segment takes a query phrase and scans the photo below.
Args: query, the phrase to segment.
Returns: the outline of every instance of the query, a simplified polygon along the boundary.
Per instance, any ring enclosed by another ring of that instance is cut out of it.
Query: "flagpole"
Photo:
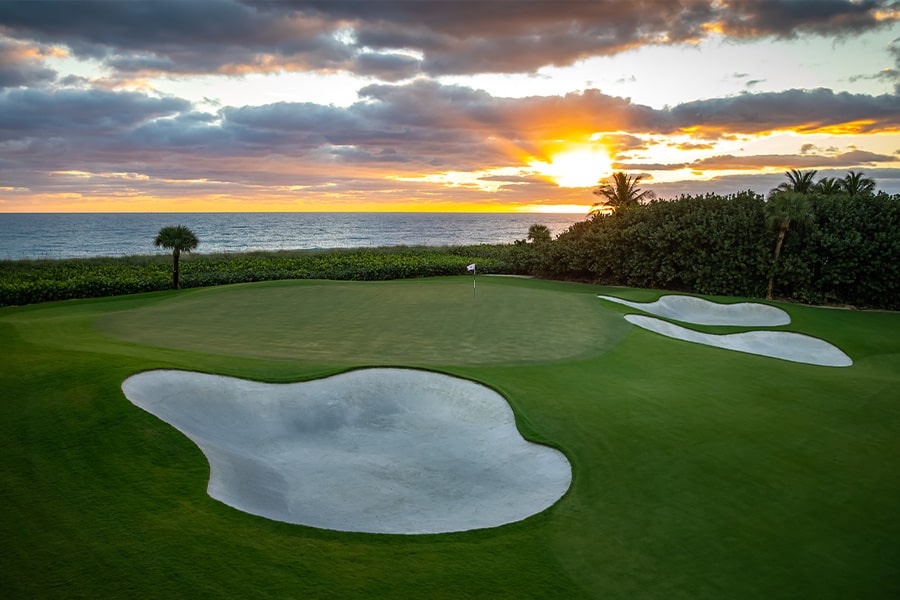
[[[473,298],[475,297],[476,293],[476,278],[475,280],[476,272],[476,265],[477,264],[473,263],[467,266],[467,270],[472,272],[473,274]]]

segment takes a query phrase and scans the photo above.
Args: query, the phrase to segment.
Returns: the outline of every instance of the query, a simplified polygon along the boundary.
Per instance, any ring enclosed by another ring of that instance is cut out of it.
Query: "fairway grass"
[[[0,441],[2,597],[197,598],[339,597],[344,598],[895,598],[900,587],[900,472],[900,314],[836,310],[779,304],[792,318],[782,329],[821,338],[844,350],[855,364],[845,368],[806,365],[683,342],[633,327],[622,318],[630,309],[596,299],[603,293],[642,303],[657,300],[660,292],[519,279],[479,279],[475,298],[468,277],[373,283],[277,282],[0,309]],[[478,531],[415,536],[338,532],[272,521],[233,509],[206,495],[209,467],[202,452],[179,431],[129,403],[120,389],[124,379],[154,369],[194,370],[265,381],[303,381],[364,366],[423,367],[483,383],[507,398],[524,438],[560,449],[572,465],[572,487],[555,505],[520,522]],[[696,329],[721,334],[714,325]]]

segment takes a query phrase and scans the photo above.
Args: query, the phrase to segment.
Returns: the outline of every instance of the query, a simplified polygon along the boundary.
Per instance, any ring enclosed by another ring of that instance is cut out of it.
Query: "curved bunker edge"
[[[787,312],[777,307],[761,303],[745,302],[730,304],[723,304],[697,297],[682,295],[664,295],[654,302],[643,303],[630,301],[612,296],[597,295],[602,299],[630,307],[654,315],[670,319],[699,325],[746,326],[777,326],[790,324],[791,320]]]
[[[572,481],[571,465],[560,450],[525,440],[517,429],[512,408],[499,393],[481,384],[444,374],[401,368],[371,368],[351,371],[318,380],[286,384],[269,384],[222,376],[174,370],[147,371],[125,379],[121,388],[130,402],[169,423],[197,444],[210,462],[209,496],[237,509],[274,520],[342,531],[407,534],[443,533],[494,527],[524,519],[550,507],[564,495]]]
[[[667,337],[724,349],[819,366],[840,367],[852,366],[853,362],[851,358],[837,347],[824,340],[799,333],[784,331],[766,331],[762,330],[727,334],[714,334],[696,331],[665,321],[651,317],[629,314],[624,317],[629,322],[639,327]]]

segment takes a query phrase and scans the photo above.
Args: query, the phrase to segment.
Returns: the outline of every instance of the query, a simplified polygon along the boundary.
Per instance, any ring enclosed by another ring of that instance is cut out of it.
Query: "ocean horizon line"
[[[442,246],[505,243],[526,239],[531,225],[542,224],[556,235],[586,216],[570,213],[476,212],[472,213],[456,212],[188,212],[0,213],[0,259],[57,258],[79,258],[89,256],[127,256],[153,254],[159,251],[152,243],[161,227],[179,224],[189,227],[200,240],[199,252],[204,253],[280,250],[303,250],[403,246]]]
[[[388,211],[358,210],[354,211],[296,210],[283,210],[269,211],[265,210],[217,211],[197,211],[193,210],[179,211],[17,211],[6,211],[0,210],[0,215],[135,215],[172,214],[313,214],[405,214],[412,215],[419,214],[502,215],[577,215],[583,213],[572,211],[458,211],[454,210],[442,211],[422,211],[418,210],[402,211]],[[588,215],[590,209],[586,209],[583,214]]]

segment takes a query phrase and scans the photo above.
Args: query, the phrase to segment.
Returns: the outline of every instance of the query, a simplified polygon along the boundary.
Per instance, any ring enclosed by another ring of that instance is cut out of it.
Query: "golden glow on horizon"
[[[516,208],[516,212],[529,213],[534,213],[577,214],[587,214],[593,207],[589,204],[584,205],[568,204],[562,204],[558,205],[527,205]]]
[[[549,178],[561,187],[567,187],[576,188],[593,186],[612,173],[611,161],[607,152],[595,146],[570,149],[555,153],[548,162],[533,160],[528,164],[540,174]]]
[[[283,212],[338,213],[368,212],[375,213],[381,212],[486,213],[565,213],[586,214],[590,209],[590,205],[556,204],[508,204],[484,201],[453,201],[437,202],[432,198],[413,198],[373,203],[364,199],[351,201],[339,198],[332,202],[326,202],[321,199],[306,201],[286,197],[246,198],[217,195],[160,198],[146,195],[131,196],[124,203],[121,196],[89,197],[67,193],[63,194],[48,194],[35,197],[31,203],[3,206],[7,203],[0,198],[0,213],[198,213]]]

